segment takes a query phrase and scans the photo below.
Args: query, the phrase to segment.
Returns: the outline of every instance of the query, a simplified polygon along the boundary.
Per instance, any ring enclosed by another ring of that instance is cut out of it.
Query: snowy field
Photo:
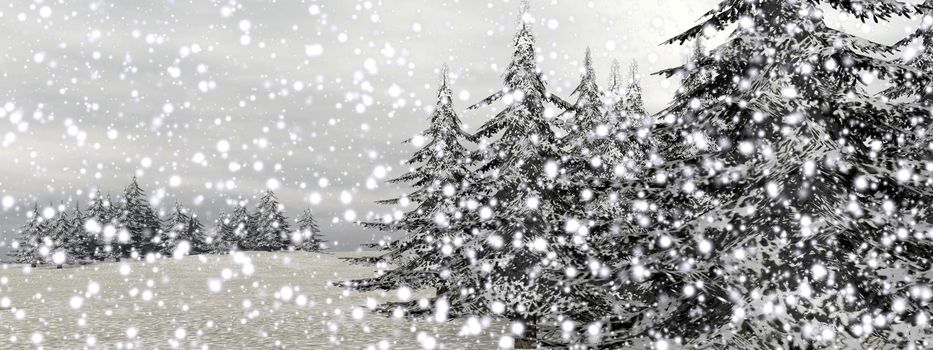
[[[178,260],[140,261],[98,264],[60,269],[44,267],[33,269],[17,265],[4,265],[0,271],[0,349],[43,347],[49,349],[93,347],[109,349],[166,348],[254,348],[335,349],[487,349],[496,347],[502,327],[492,322],[492,327],[483,327],[474,320],[468,328],[460,319],[437,324],[431,320],[400,320],[368,312],[367,304],[398,299],[400,293],[359,293],[331,285],[335,281],[370,276],[374,271],[372,267],[350,265],[339,259],[350,254],[286,253],[265,253],[251,252],[234,256],[220,255],[193,256]],[[459,336],[460,331],[477,334],[480,327],[485,328],[478,336]],[[417,299],[431,290],[411,295]]]

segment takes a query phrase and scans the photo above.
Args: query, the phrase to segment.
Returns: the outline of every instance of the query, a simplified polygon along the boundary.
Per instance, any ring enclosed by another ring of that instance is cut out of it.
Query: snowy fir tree
[[[643,95],[639,76],[637,63],[633,62],[630,68],[630,75],[623,99],[623,108],[626,113],[628,118],[632,119],[634,123],[638,124],[640,126],[644,123],[644,119],[648,117],[646,112],[642,95]]]
[[[642,96],[642,89],[637,76],[637,69],[634,63],[631,69],[630,78],[625,78],[622,72],[621,63],[613,59],[607,94],[605,110],[609,134],[614,139],[614,143],[605,143],[614,147],[602,151],[605,167],[612,170],[615,176],[624,179],[634,179],[649,159],[654,143],[650,133],[651,117],[646,113]]]
[[[655,146],[654,139],[650,130],[653,124],[653,117],[646,112],[644,104],[643,95],[637,63],[633,62],[630,68],[630,77],[622,99],[616,104],[615,115],[619,118],[623,118],[620,122],[621,126],[616,134],[616,138],[625,144],[625,155],[620,163],[616,165],[613,169],[617,176],[624,178],[634,178],[644,168],[649,166],[648,162],[653,162],[652,151]]]
[[[98,190],[91,201],[86,214],[84,226],[92,236],[95,242],[95,249],[93,253],[94,258],[98,260],[119,259],[122,255],[122,246],[119,244],[116,229],[116,220],[119,214],[118,209],[114,207],[109,195],[105,199]]]
[[[677,72],[681,79],[681,85],[673,97],[674,102],[663,113],[663,117],[655,132],[658,142],[664,145],[663,152],[675,158],[680,157],[684,154],[702,152],[712,147],[715,141],[711,136],[694,127],[697,111],[701,111],[717,99],[716,90],[702,90],[697,87],[708,86],[713,77],[709,62],[713,58],[707,55],[703,43],[703,37],[699,36],[694,41],[693,49],[690,56],[685,63]]]
[[[260,199],[255,212],[250,217],[249,226],[244,239],[248,250],[275,251],[287,249],[290,245],[291,241],[291,235],[288,220],[284,212],[284,208],[278,201],[273,192],[269,189]]]
[[[209,251],[210,245],[203,225],[200,221],[197,214],[193,213],[189,218],[189,221],[186,227],[187,229],[181,238],[191,243],[191,252],[194,254],[201,254]]]
[[[235,250],[250,250],[254,249],[251,244],[250,238],[256,230],[251,219],[251,216],[245,204],[242,204],[237,206],[231,215],[228,224],[232,229],[233,236],[228,235],[223,237],[228,237],[227,242],[228,242],[227,246]]]
[[[237,235],[237,224],[233,221],[233,217],[222,210],[218,215],[215,221],[214,234],[209,251],[216,254],[225,254],[239,249],[240,236]],[[248,219],[248,215],[244,215],[241,221],[244,226]]]
[[[894,151],[902,141],[912,140],[909,118],[900,118],[899,108],[865,92],[866,74],[886,79],[906,75],[910,69],[881,58],[892,49],[826,26],[818,2],[774,0],[724,1],[698,24],[670,41],[684,43],[712,30],[724,30],[738,24],[728,40],[695,68],[715,72],[713,78],[688,89],[668,110],[676,111],[695,100],[711,101],[695,112],[684,132],[668,125],[667,131],[687,135],[708,135],[716,142],[697,154],[668,155],[645,188],[637,189],[649,234],[642,235],[632,258],[622,262],[614,290],[633,299],[617,312],[608,343],[617,347],[650,344],[704,348],[730,346],[752,349],[829,347],[848,348],[921,348],[929,345],[930,329],[925,325],[930,306],[917,291],[930,285],[929,252],[932,247],[925,220],[929,193],[922,184],[926,175],[915,160]],[[894,1],[824,1],[828,5],[862,20],[885,20],[908,10]],[[686,68],[682,67],[664,72],[668,76]]]
[[[306,209],[297,219],[295,225],[297,229],[292,238],[292,242],[296,245],[296,250],[309,251],[321,251],[325,242],[320,229],[310,209]]]
[[[205,241],[203,225],[198,220],[196,214],[189,213],[189,210],[176,203],[175,208],[172,214],[164,223],[159,238],[154,242],[158,247],[163,256],[182,256],[190,254],[198,254],[207,251],[207,245]]]
[[[626,85],[622,70],[622,66],[618,59],[613,59],[610,68],[610,73],[608,83],[608,88],[607,92],[608,96],[608,108],[621,111],[624,104],[624,100]]]
[[[927,0],[917,9],[921,18],[918,29],[913,33],[894,45],[904,51],[902,57],[910,67],[914,68],[917,75],[910,74],[894,79],[890,82],[892,86],[884,92],[884,95],[894,99],[904,98],[923,107],[930,107],[933,102],[933,87],[923,84],[929,79],[928,75],[933,71],[933,1]],[[920,44],[918,49],[912,48],[910,44]]]
[[[65,251],[61,246],[68,237],[67,236],[71,230],[71,219],[65,211],[56,211],[55,216],[49,220],[46,230],[44,239],[44,249],[48,254],[43,254],[45,259],[45,263],[51,263],[55,260],[63,260],[61,259],[52,259],[57,253],[59,257],[64,257]],[[63,261],[54,263],[60,268]]]
[[[893,99],[902,106],[902,112],[906,115],[911,116],[911,129],[915,136],[915,142],[899,142],[898,152],[905,158],[909,157],[916,160],[933,158],[933,135],[931,135],[930,112],[933,105],[933,87],[929,82],[933,76],[933,1],[927,0],[916,9],[921,18],[918,29],[913,33],[894,45],[901,50],[901,57],[913,71],[893,79],[888,82],[891,86],[881,93],[887,97]],[[916,43],[920,48],[911,47]],[[913,166],[922,167],[921,163]]]
[[[80,209],[80,203],[76,202],[74,210],[71,215],[72,221],[70,225],[71,229],[67,242],[64,246],[66,252],[70,263],[75,263],[93,260],[95,259],[95,252],[98,246],[97,240],[93,233],[89,232],[86,227],[87,214]]]
[[[613,62],[613,76],[610,80],[611,89],[607,99],[597,85],[591,57],[588,49],[583,64],[584,72],[580,83],[573,92],[577,99],[573,109],[569,111],[572,119],[567,128],[567,134],[562,141],[564,150],[563,164],[569,181],[564,187],[579,195],[575,198],[568,198],[567,202],[579,202],[565,225],[578,233],[571,238],[577,246],[588,249],[591,244],[597,243],[597,247],[614,253],[620,248],[615,244],[620,239],[613,234],[618,230],[611,230],[612,225],[606,225],[610,218],[618,218],[624,215],[623,198],[619,197],[613,189],[613,184],[624,178],[631,178],[635,173],[629,170],[622,174],[618,169],[634,169],[633,154],[646,154],[636,139],[625,134],[633,123],[626,121],[625,113],[615,111],[616,105],[623,105],[625,100],[616,100],[613,96],[625,97],[620,90],[622,84],[617,60]],[[595,253],[589,260],[595,262],[612,261],[612,258]]]
[[[404,236],[381,247],[383,253],[374,260],[394,267],[375,278],[353,282],[354,286],[360,290],[407,288],[436,288],[438,298],[444,298],[448,291],[458,289],[453,281],[449,280],[453,264],[462,262],[459,249],[469,237],[469,227],[464,226],[464,216],[472,216],[461,209],[472,190],[471,184],[475,176],[471,168],[471,152],[467,147],[474,137],[463,130],[462,124],[452,102],[452,92],[449,86],[447,68],[444,66],[435,104],[429,119],[429,127],[418,135],[404,143],[424,143],[407,162],[411,167],[406,173],[389,182],[409,184],[415,190],[406,196],[379,202],[385,204],[399,204],[413,208],[398,218],[386,214],[381,222],[368,223],[367,226],[384,230],[404,232]],[[428,305],[434,305],[441,299],[436,299]]]
[[[622,154],[615,153],[621,150],[611,133],[610,126],[613,125],[605,108],[605,98],[603,93],[596,83],[596,75],[589,48],[587,48],[583,64],[583,72],[581,81],[572,94],[577,96],[577,100],[572,109],[568,110],[567,117],[564,127],[567,134],[563,141],[568,147],[567,154],[571,157],[563,161],[567,163],[581,163],[580,168],[596,170],[580,173],[589,178],[598,179],[609,162],[622,158]]]
[[[471,108],[477,108],[501,100],[508,106],[479,128],[476,135],[481,138],[479,169],[485,176],[483,190],[486,200],[478,211],[480,219],[473,228],[473,237],[457,252],[466,262],[458,264],[451,274],[458,282],[462,293],[450,296],[450,307],[466,314],[487,314],[490,310],[525,327],[516,344],[526,346],[532,341],[546,342],[553,338],[551,325],[574,321],[585,323],[600,316],[591,311],[600,309],[589,303],[603,300],[595,296],[601,293],[584,283],[570,282],[586,265],[585,247],[573,235],[585,235],[585,226],[575,225],[571,219],[579,208],[575,203],[578,196],[573,187],[565,185],[566,179],[560,160],[564,157],[561,139],[555,134],[555,118],[548,118],[546,110],[548,102],[564,110],[574,108],[548,91],[536,58],[535,41],[527,20],[531,16],[525,11],[520,29],[514,40],[514,53],[504,75],[504,88]]]
[[[60,269],[64,263],[77,264],[78,262],[93,258],[93,237],[87,234],[84,228],[84,215],[77,206],[70,214],[64,210],[60,211],[52,221],[47,229],[51,239],[51,259]]]
[[[140,255],[151,252],[155,252],[159,250],[153,241],[157,236],[160,229],[160,221],[157,215],[150,205],[145,193],[139,186],[135,176],[124,191],[123,201],[118,219],[121,229],[125,230],[129,237],[125,241],[118,235],[117,240],[123,255],[130,255],[134,252]]]
[[[19,238],[13,248],[12,255],[13,261],[17,263],[28,264],[35,266],[43,261],[43,257],[40,254],[40,248],[44,241],[43,237],[48,225],[40,213],[37,202],[31,211],[27,214],[28,222],[19,230]]]

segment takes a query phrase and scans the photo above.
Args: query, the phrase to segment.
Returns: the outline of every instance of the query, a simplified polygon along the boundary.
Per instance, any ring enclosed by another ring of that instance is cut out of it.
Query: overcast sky
[[[510,43],[517,26],[518,1],[423,0],[359,1],[88,1],[12,0],[0,6],[0,227],[0,241],[9,243],[35,200],[41,205],[85,203],[95,189],[118,196],[135,175],[157,208],[170,208],[174,201],[194,208],[208,225],[219,211],[242,199],[254,204],[256,194],[273,187],[292,218],[307,206],[313,209],[329,241],[340,241],[339,250],[351,249],[382,234],[361,229],[345,221],[390,211],[371,202],[399,195],[405,188],[383,185],[380,175],[397,176],[406,169],[398,164],[414,149],[399,142],[423,130],[439,79],[438,68],[448,62],[459,110],[501,88],[501,73],[511,55]],[[591,46],[600,80],[604,83],[611,60],[637,61],[643,74],[681,64],[690,48],[659,44],[694,23],[716,0],[544,0],[531,2],[538,45],[550,87],[565,99],[577,81],[585,48]],[[900,38],[913,24],[905,19],[889,25],[861,25],[829,15],[830,24],[887,44]],[[648,111],[661,110],[679,82],[646,76],[643,81]],[[461,114],[471,130],[490,117],[492,108]]]

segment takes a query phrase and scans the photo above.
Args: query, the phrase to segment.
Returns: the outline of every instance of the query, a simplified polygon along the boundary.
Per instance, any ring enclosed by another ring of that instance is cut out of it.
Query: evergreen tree
[[[121,248],[123,254],[130,254],[133,250],[140,254],[144,254],[148,252],[157,252],[159,247],[153,241],[157,236],[160,226],[160,221],[154,210],[151,207],[145,193],[139,186],[135,176],[130,185],[127,186],[124,192],[123,205],[120,213],[119,220],[120,226],[129,233],[129,239],[127,243],[120,242]]]
[[[66,252],[71,259],[71,263],[76,263],[81,261],[94,260],[98,242],[95,236],[86,230],[85,223],[88,217],[80,208],[80,204],[76,202],[74,210],[72,214],[72,221],[71,225],[72,230],[69,236],[72,237],[69,241],[66,247]]]
[[[662,156],[668,156],[678,158],[685,154],[694,154],[705,151],[715,146],[715,140],[698,127],[702,124],[696,123],[697,111],[701,111],[718,98],[716,90],[703,90],[699,88],[706,86],[712,81],[714,73],[710,68],[711,57],[706,54],[703,44],[703,36],[695,38],[692,53],[681,69],[676,72],[682,78],[681,85],[674,97],[674,101],[681,101],[672,105],[664,111],[657,129],[662,129],[657,132],[658,142],[665,145]]]
[[[73,220],[66,211],[63,210],[58,212],[53,220],[51,220],[48,230],[49,243],[48,245],[50,253],[46,261],[56,264],[58,268],[62,268],[63,263],[73,263],[76,261],[73,257],[69,255],[69,250],[76,240],[72,234],[74,233]],[[57,262],[56,255],[60,255],[65,258]]]
[[[324,240],[319,227],[310,209],[306,209],[299,217],[296,222],[297,229],[297,237],[293,237],[292,241],[296,246],[296,250],[311,251],[321,251],[323,248]]]
[[[232,216],[227,214],[226,212],[221,211],[216,220],[215,225],[215,234],[211,245],[210,252],[217,254],[225,254],[240,248],[239,246],[240,236],[237,235],[237,224],[232,220]],[[245,227],[245,222],[249,220],[244,219],[243,224]]]
[[[902,57],[914,71],[894,79],[889,82],[891,86],[883,92],[884,96],[897,100],[906,114],[911,115],[914,119],[913,132],[921,142],[915,142],[901,144],[898,150],[901,154],[928,159],[933,159],[933,150],[930,146],[933,142],[933,136],[931,132],[930,109],[933,105],[933,84],[930,83],[933,78],[933,0],[927,0],[916,9],[921,18],[918,30],[894,45],[903,50]],[[910,45],[914,43],[921,44],[918,53]]]
[[[669,110],[683,110],[694,100],[709,101],[686,125],[674,124],[667,131],[681,135],[700,132],[716,140],[709,148],[696,154],[668,155],[645,186],[631,191],[639,196],[647,233],[631,232],[640,240],[630,259],[623,261],[611,289],[632,299],[617,311],[606,347],[640,347],[650,343],[675,344],[691,348],[739,347],[748,349],[799,348],[906,348],[927,346],[932,332],[923,322],[931,310],[928,302],[915,298],[913,291],[930,286],[929,252],[933,246],[927,232],[929,192],[915,174],[927,175],[903,159],[889,157],[886,148],[896,148],[902,140],[911,140],[909,118],[900,118],[896,108],[865,93],[862,74],[876,74],[882,78],[903,76],[909,69],[880,58],[891,49],[826,26],[816,1],[756,0],[725,0],[698,24],[670,41],[684,43],[711,29],[723,30],[738,23],[729,40],[696,68],[716,73],[711,79],[683,92]],[[896,1],[828,1],[824,3],[862,20],[882,20],[908,11]],[[676,74],[685,67],[663,72]],[[678,126],[690,129],[683,134]]]
[[[192,254],[202,254],[210,251],[210,245],[203,225],[198,218],[197,213],[190,215],[186,233],[181,237],[190,242],[192,247]]]
[[[627,179],[635,178],[642,169],[650,164],[646,164],[652,161],[651,155],[654,147],[654,141],[650,131],[653,124],[653,118],[646,112],[642,95],[642,90],[639,78],[637,64],[633,62],[630,69],[630,78],[623,97],[617,104],[618,109],[614,110],[616,117],[621,118],[620,127],[615,135],[624,146],[625,152],[618,164],[615,164],[614,171],[617,176]]]
[[[642,95],[642,89],[640,83],[637,63],[633,62],[630,68],[630,78],[628,86],[626,88],[623,100],[623,106],[628,118],[632,119],[635,124],[642,124],[646,121],[643,120],[648,117],[646,112]]]
[[[546,103],[551,103],[566,110],[574,107],[548,92],[537,63],[533,34],[524,20],[514,42],[515,51],[504,75],[504,88],[471,108],[475,108],[499,100],[506,102],[508,106],[479,128],[476,135],[482,138],[479,170],[486,175],[484,190],[487,200],[479,210],[480,221],[473,227],[473,236],[458,253],[467,261],[450,275],[456,277],[461,293],[450,297],[451,308],[470,314],[487,314],[490,308],[504,317],[523,323],[525,330],[516,345],[527,346],[529,340],[549,341],[554,338],[551,326],[562,319],[585,323],[599,316],[589,301],[601,301],[595,296],[601,292],[576,281],[576,271],[585,271],[586,262],[585,247],[572,236],[585,234],[567,214],[577,211],[574,186],[565,186],[566,179],[561,168],[562,142],[555,134],[554,120],[545,116]]]
[[[367,226],[389,231],[404,231],[404,236],[382,247],[383,253],[374,260],[388,264],[394,267],[375,278],[355,282],[356,288],[364,290],[381,289],[393,289],[403,286],[411,288],[436,288],[438,298],[456,287],[456,282],[449,279],[453,265],[462,262],[465,257],[455,252],[469,236],[468,229],[461,225],[464,217],[470,215],[463,212],[461,205],[471,194],[474,174],[470,169],[471,153],[464,144],[473,140],[473,136],[464,131],[452,102],[452,93],[448,83],[447,68],[444,67],[435,105],[431,114],[428,128],[421,133],[427,142],[406,162],[413,167],[402,176],[392,179],[391,183],[407,183],[415,190],[406,196],[379,202],[385,204],[411,203],[412,209],[397,220],[387,215],[382,222],[366,223]],[[408,309],[414,312],[416,308],[413,302]]]
[[[621,64],[615,59],[612,64],[606,110],[610,134],[614,139],[614,143],[604,142],[608,146],[601,153],[605,159],[606,168],[611,169],[615,176],[623,179],[630,180],[634,179],[650,159],[654,145],[654,140],[650,132],[652,120],[645,110],[640,83],[638,79],[637,65],[633,62],[629,79],[623,78]]]
[[[283,207],[278,201],[273,192],[269,189],[261,198],[256,210],[251,217],[250,222],[250,226],[254,231],[249,232],[246,240],[250,249],[264,251],[276,251],[288,248],[290,244],[290,237],[288,220],[284,213]]]
[[[600,178],[607,159],[618,159],[622,156],[613,152],[620,150],[611,134],[610,128],[612,124],[605,110],[604,94],[598,86],[589,48],[587,48],[583,64],[584,73],[579,84],[573,92],[578,98],[572,109],[568,111],[570,116],[565,124],[566,135],[563,141],[569,148],[567,153],[573,157],[564,161],[571,163],[579,161],[582,168],[591,168],[598,171],[583,173],[587,177]],[[597,176],[591,176],[594,172]]]
[[[610,89],[608,101],[597,85],[589,50],[587,50],[581,82],[572,94],[578,96],[573,111],[572,121],[567,129],[568,134],[563,141],[565,149],[564,163],[570,180],[566,188],[580,195],[567,200],[580,202],[575,207],[574,213],[564,213],[574,219],[571,226],[579,226],[575,230],[588,233],[588,239],[581,235],[573,235],[576,244],[586,247],[602,233],[608,234],[609,225],[596,225],[606,221],[607,217],[615,218],[621,215],[620,199],[612,189],[612,185],[617,179],[614,169],[629,162],[630,149],[639,145],[631,138],[623,137],[628,127],[614,110],[614,96],[625,96],[619,90],[622,84],[617,61],[613,63],[613,76],[610,80]],[[614,252],[618,248],[613,242],[618,241],[618,237],[613,237],[604,242],[597,240],[601,244],[594,247],[605,248]],[[622,105],[625,100],[620,100],[616,105]]]
[[[625,80],[622,71],[621,64],[616,58],[611,62],[609,81],[608,85],[609,103],[608,108],[620,111],[624,105],[625,87]]]
[[[228,245],[231,249],[238,250],[257,250],[258,248],[253,245],[252,236],[255,234],[256,230],[251,219],[251,215],[245,205],[239,205],[234,211],[230,218],[229,224],[232,227],[234,235],[232,239],[227,239]]]
[[[161,237],[155,241],[158,245],[163,256],[171,256],[176,254],[176,250],[181,248],[182,250],[177,253],[182,255],[197,254],[207,251],[206,244],[204,240],[203,226],[198,220],[196,215],[190,214],[187,209],[176,203],[175,209],[170,217],[165,222],[163,226]]]
[[[87,233],[84,227],[85,216],[76,203],[75,209],[70,215],[64,211],[60,212],[52,224],[50,228],[51,239],[53,243],[53,254],[63,254],[65,258],[62,263],[56,263],[60,268],[63,263],[72,264],[76,264],[87,259],[93,259],[93,251],[95,244],[93,236]]]
[[[707,56],[702,36],[695,39],[691,55],[685,65],[682,74],[682,80],[681,87],[678,91],[678,95],[698,90],[697,88],[706,85],[713,77],[713,72],[703,67],[708,67],[708,60],[711,58]],[[711,95],[704,95],[702,100],[690,101],[685,105],[695,110],[700,109],[712,101],[708,101],[717,96]]]
[[[17,240],[11,255],[16,263],[27,264],[34,266],[43,261],[38,250],[43,243],[43,237],[47,224],[38,209],[38,205],[34,203],[34,207],[31,212],[27,213],[28,222],[20,230],[20,238]]]
[[[926,0],[916,9],[921,18],[919,26],[915,32],[895,44],[896,48],[905,49],[915,42],[920,44],[919,52],[911,55],[904,51],[903,58],[909,66],[915,69],[915,74],[909,74],[890,82],[892,86],[883,93],[887,96],[893,98],[908,98],[911,102],[915,102],[924,107],[929,107],[933,102],[933,87],[924,83],[931,79],[927,76],[933,73],[933,1]]]
[[[108,259],[119,259],[122,255],[121,245],[118,244],[116,233],[117,224],[115,220],[119,214],[117,209],[114,207],[109,195],[105,199],[98,190],[95,196],[94,196],[86,214],[85,222],[92,221],[93,225],[89,225],[93,230],[91,234],[95,242],[96,247],[93,253],[94,258],[102,261]]]

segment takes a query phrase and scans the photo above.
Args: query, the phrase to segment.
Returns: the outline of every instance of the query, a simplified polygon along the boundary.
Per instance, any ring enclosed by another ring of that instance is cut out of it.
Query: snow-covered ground
[[[495,348],[503,328],[494,322],[487,328],[474,320],[466,328],[464,319],[438,323],[429,320],[395,319],[367,311],[367,304],[398,299],[400,292],[364,293],[346,290],[330,283],[372,275],[372,267],[350,265],[339,259],[349,254],[283,253],[265,253],[251,252],[247,254],[192,256],[179,260],[171,259],[98,264],[60,269],[44,267],[32,269],[18,265],[3,265],[0,273],[0,348],[83,348],[91,343],[96,348],[212,348],[391,349],[484,349]],[[461,331],[476,332],[485,327],[480,335],[460,336]],[[418,298],[432,291],[415,292],[411,298]]]

